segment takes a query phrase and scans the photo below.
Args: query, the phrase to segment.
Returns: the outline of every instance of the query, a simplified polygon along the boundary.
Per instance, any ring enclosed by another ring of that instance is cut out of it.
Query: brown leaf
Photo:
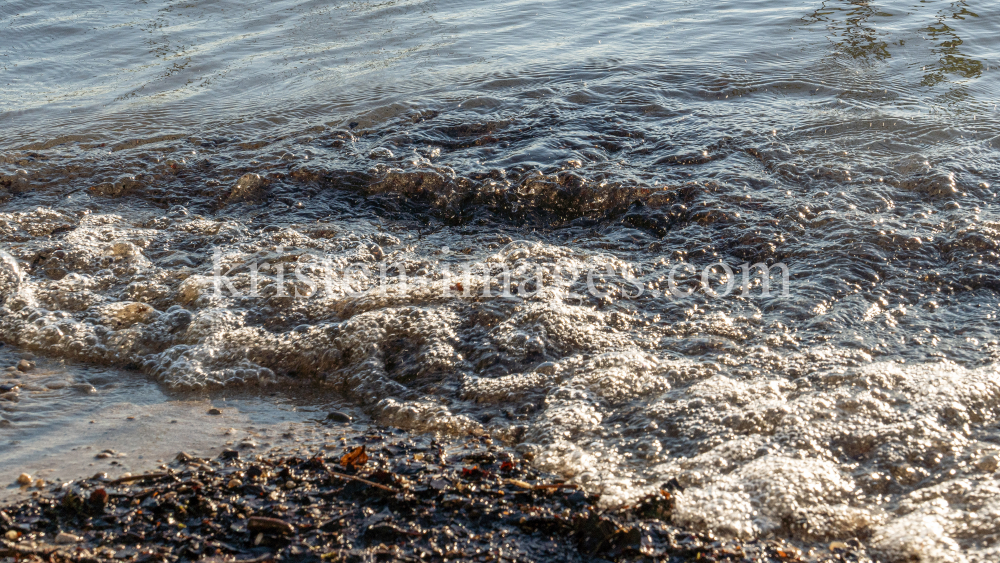
[[[342,466],[356,470],[365,465],[368,460],[368,457],[365,451],[365,446],[363,445],[355,448],[346,454],[341,458],[340,463]]]

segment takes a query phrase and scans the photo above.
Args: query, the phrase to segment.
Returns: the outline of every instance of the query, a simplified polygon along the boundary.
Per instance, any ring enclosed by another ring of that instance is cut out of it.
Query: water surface
[[[266,395],[279,381],[308,381],[385,424],[438,433],[488,433],[534,456],[536,463],[603,494],[608,505],[624,503],[674,476],[686,487],[673,518],[680,523],[746,537],[778,534],[808,543],[859,537],[885,560],[988,561],[997,559],[1000,376],[998,244],[1000,7],[991,2],[629,2],[612,5],[584,2],[461,2],[112,2],[91,8],[72,3],[9,2],[0,7],[0,232],[5,253],[0,340],[54,360],[136,371],[166,389],[239,388]],[[671,267],[785,263],[790,273],[789,294],[664,295]],[[445,294],[441,272],[468,262],[545,271],[542,290],[523,279],[509,298],[471,282],[472,298]],[[248,292],[254,260],[299,265],[305,279],[262,273],[259,297],[216,295],[211,284],[216,251],[235,289]],[[324,259],[338,272],[365,263],[372,273],[354,287],[308,292],[323,285]],[[586,279],[555,274],[600,265],[615,270],[599,279],[605,298],[586,293]],[[409,276],[378,289],[378,264],[400,264]],[[31,426],[4,414],[6,435],[30,436]]]

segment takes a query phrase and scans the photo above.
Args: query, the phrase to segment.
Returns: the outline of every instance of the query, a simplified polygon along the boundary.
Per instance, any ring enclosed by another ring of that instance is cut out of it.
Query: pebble
[[[295,482],[290,480],[285,483],[285,487],[288,489],[293,489],[297,486]]]
[[[45,487],[46,483],[43,479],[35,479],[34,484],[35,488],[39,489],[43,489]]]
[[[19,534],[17,531],[13,530],[8,530],[10,531],[7,531],[5,536],[7,540],[14,541],[18,538]]]
[[[17,370],[23,372],[27,372],[34,368],[34,364],[26,360],[22,359],[17,365]]]
[[[30,474],[22,473],[17,479],[17,484],[26,486],[32,484],[33,480]]]
[[[78,536],[63,532],[58,533],[54,540],[56,544],[63,545],[75,543],[79,542],[82,538]]]
[[[987,472],[995,472],[1000,466],[1000,458],[995,454],[988,454],[978,459],[975,463],[976,467],[982,471]]]
[[[349,423],[352,421],[352,417],[344,413],[335,411],[328,414],[326,418],[331,421],[341,423]]]
[[[207,414],[212,415],[221,415],[223,414],[221,410],[217,408],[211,408],[207,413]]]
[[[247,524],[247,528],[252,532],[285,534],[294,534],[296,529],[292,524],[275,518],[254,516],[250,518]]]
[[[231,489],[237,488],[242,486],[242,482],[237,479],[233,479],[228,482],[228,488]]]
[[[189,454],[185,452],[181,452],[174,458],[178,461],[183,462],[191,461],[195,458]]]

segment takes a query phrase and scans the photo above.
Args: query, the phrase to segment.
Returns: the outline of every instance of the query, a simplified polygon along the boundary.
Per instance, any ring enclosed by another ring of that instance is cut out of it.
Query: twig
[[[169,473],[149,473],[151,474],[136,475],[119,478],[108,483],[108,485],[114,486],[115,485],[148,479],[153,479],[171,476]]]
[[[370,481],[365,479],[328,470],[330,475],[366,484],[395,494],[400,493],[400,491],[384,485]]]

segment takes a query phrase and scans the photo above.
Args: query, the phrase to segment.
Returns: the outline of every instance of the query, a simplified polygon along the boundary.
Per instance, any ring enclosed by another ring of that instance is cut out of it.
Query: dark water
[[[317,381],[316,391],[347,399],[382,423],[435,432],[486,432],[533,453],[538,466],[561,472],[618,504],[673,476],[686,485],[675,520],[739,536],[785,535],[809,542],[859,536],[887,560],[990,561],[997,558],[1000,385],[997,315],[1000,308],[1000,218],[995,192],[1000,176],[1000,6],[990,2],[520,2],[287,2],[109,2],[96,9],[65,3],[8,2],[0,6],[0,224],[5,260],[0,340],[49,357],[141,371],[170,387],[269,385],[285,376]],[[665,296],[671,268],[719,263],[787,265],[789,293]],[[542,285],[522,280],[509,298],[468,282],[473,297],[445,296],[442,270],[470,263],[545,270]],[[216,250],[235,290],[249,290],[248,262],[282,261],[305,277],[286,277],[283,297],[273,274],[261,274],[259,297],[211,292]],[[299,299],[286,294],[321,287],[324,269],[343,270],[367,264],[352,293],[340,285]],[[605,297],[587,293],[585,279],[554,275],[602,264],[616,271],[599,277]],[[403,266],[408,283],[396,276],[380,291],[376,271],[384,261]]]

